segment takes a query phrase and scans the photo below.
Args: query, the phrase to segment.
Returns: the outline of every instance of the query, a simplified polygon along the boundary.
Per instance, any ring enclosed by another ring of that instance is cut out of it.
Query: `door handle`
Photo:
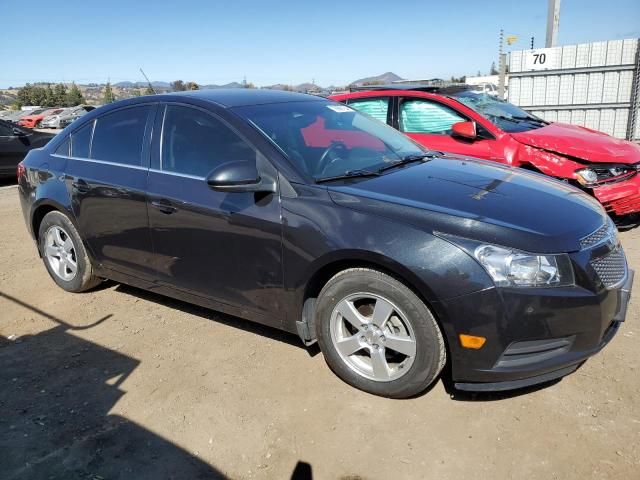
[[[167,214],[171,214],[177,211],[177,208],[172,205],[171,203],[166,200],[159,200],[157,201],[153,201],[152,200],[151,205],[159,210],[163,213]]]
[[[90,191],[90,187],[88,183],[82,179],[72,182],[72,187],[79,193],[87,193]]]

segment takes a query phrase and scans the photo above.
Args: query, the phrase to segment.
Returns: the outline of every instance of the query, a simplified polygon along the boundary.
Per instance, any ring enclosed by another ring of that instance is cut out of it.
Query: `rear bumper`
[[[616,334],[625,318],[633,282],[634,272],[630,270],[621,288],[593,293],[579,287],[564,289],[553,289],[542,296],[540,292],[521,292],[490,289],[441,303],[451,322],[445,326],[451,358],[452,378],[455,388],[472,391],[499,391],[520,388],[560,378],[573,372],[586,360],[604,348]],[[483,336],[488,340],[480,350],[463,349],[458,342],[458,333],[467,333]],[[502,309],[495,306],[502,304]]]
[[[640,175],[637,174],[628,180],[608,185],[604,185],[593,189],[593,194],[602,204],[607,212],[618,216],[622,216],[640,212]]]

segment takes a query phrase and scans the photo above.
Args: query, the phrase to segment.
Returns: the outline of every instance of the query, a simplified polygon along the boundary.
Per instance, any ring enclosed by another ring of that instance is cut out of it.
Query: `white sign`
[[[560,50],[556,48],[545,48],[543,49],[539,49],[524,51],[525,61],[524,70],[537,70],[554,69],[559,68],[558,62]]]

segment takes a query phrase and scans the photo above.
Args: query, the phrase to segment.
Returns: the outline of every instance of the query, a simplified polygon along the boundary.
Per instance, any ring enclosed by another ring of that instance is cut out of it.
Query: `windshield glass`
[[[543,127],[549,123],[525,111],[518,107],[490,94],[466,90],[452,95],[456,99],[485,117],[504,131],[511,133],[521,132]]]
[[[363,170],[376,170],[411,155],[421,155],[425,153],[422,147],[390,127],[339,103],[323,101],[307,101],[237,107],[235,111],[246,118],[281,149],[295,165],[314,179],[319,180]]]

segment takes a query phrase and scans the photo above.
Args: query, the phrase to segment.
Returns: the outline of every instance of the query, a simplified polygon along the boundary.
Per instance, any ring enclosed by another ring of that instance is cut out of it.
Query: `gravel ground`
[[[441,479],[497,479],[638,478],[640,465],[639,358],[640,323],[638,299],[633,299],[627,320],[611,344],[572,375],[551,385],[499,395],[468,395],[452,392],[440,381],[426,394],[410,400],[389,400],[369,395],[347,386],[331,373],[317,349],[304,349],[296,337],[207,310],[111,282],[88,294],[69,294],[56,287],[47,274],[25,229],[14,185],[0,187],[0,221],[3,236],[0,275],[0,478],[121,479],[138,478],[291,478],[342,479],[434,478]],[[632,268],[640,268],[640,229],[621,234]]]

